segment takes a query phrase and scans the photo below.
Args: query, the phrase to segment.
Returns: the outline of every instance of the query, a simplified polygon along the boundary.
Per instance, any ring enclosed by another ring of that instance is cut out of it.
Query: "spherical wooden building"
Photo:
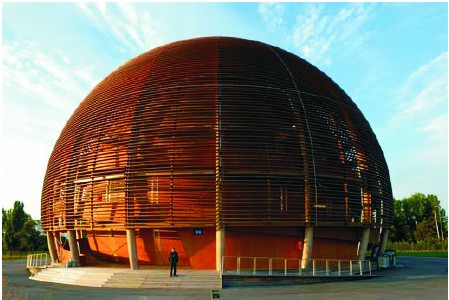
[[[279,48],[255,41],[224,37],[208,37],[176,42],[152,50],[129,61],[101,81],[81,103],[65,126],[50,157],[43,187],[41,209],[43,230],[48,233],[49,248],[54,260],[79,259],[79,254],[111,262],[130,262],[134,269],[138,264],[165,265],[171,246],[177,248],[181,265],[197,268],[220,268],[223,257],[232,256],[301,258],[355,258],[363,256],[368,242],[381,244],[386,241],[388,229],[392,222],[392,194],[388,168],[382,150],[369,124],[355,104],[329,77],[304,60]],[[60,235],[67,235],[68,244],[64,245]]]

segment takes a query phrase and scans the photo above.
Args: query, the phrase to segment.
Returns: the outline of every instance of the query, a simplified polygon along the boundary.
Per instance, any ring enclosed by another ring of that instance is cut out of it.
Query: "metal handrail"
[[[44,268],[52,263],[49,257],[48,253],[38,253],[36,254],[31,254],[27,255],[27,268]]]
[[[294,258],[253,257],[241,256],[222,256],[221,273],[242,275],[255,276],[263,275],[274,276],[361,276],[372,275],[372,266],[370,260],[353,260],[331,259],[319,259],[305,260]]]

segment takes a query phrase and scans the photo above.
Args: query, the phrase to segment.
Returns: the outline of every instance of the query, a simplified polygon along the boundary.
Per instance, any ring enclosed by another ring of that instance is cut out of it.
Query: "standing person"
[[[170,264],[170,277],[175,276],[175,277],[177,276],[176,272],[176,265],[178,262],[178,254],[175,249],[174,246],[171,250],[170,254],[168,259]]]

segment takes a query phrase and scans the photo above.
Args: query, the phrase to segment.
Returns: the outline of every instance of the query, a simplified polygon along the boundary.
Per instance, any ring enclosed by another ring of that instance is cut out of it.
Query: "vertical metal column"
[[[76,234],[75,230],[69,230],[68,229],[67,234],[70,250],[70,254],[72,261],[76,261],[75,265],[78,265],[80,261],[79,250],[78,245],[76,239]]]
[[[222,267],[222,266],[221,262],[225,252],[225,229],[223,228],[218,228],[217,226],[216,233],[216,270],[220,272]]]
[[[225,252],[225,229],[222,223],[222,208],[221,185],[221,138],[220,134],[221,126],[221,108],[218,102],[218,111],[216,129],[216,155],[215,178],[216,216],[216,270],[221,272],[222,264],[222,258]]]
[[[215,125],[215,195],[216,217],[215,223],[216,225],[216,270],[221,273],[224,266],[222,266],[222,259],[225,253],[225,229],[223,225],[222,212],[222,178],[221,174],[222,144],[221,136],[222,124],[221,125],[222,120],[221,93],[221,86],[218,78],[217,87],[216,102]],[[218,74],[220,71],[218,69]]]
[[[358,256],[359,261],[364,260],[365,260],[366,252],[369,240],[370,234],[370,227],[368,226],[364,228],[361,241],[360,244]]]
[[[309,267],[309,263],[312,257],[313,237],[313,226],[311,225],[306,225],[305,229],[303,247],[302,257],[301,264],[301,268],[304,269]]]
[[[54,233],[52,231],[48,231],[47,234],[47,242],[50,255],[52,263],[56,263],[60,261],[59,260],[57,253],[55,239]]]
[[[127,242],[128,248],[128,253],[130,264],[131,270],[135,270],[139,269],[138,262],[138,258],[136,244],[135,233],[135,229],[126,229]]]
[[[383,255],[386,249],[388,238],[389,233],[389,229],[384,229],[382,233],[380,246],[378,256],[379,256]]]

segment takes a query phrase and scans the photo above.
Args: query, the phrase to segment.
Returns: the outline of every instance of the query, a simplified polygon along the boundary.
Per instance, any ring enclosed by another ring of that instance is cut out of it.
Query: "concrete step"
[[[43,270],[35,275],[30,277],[30,279],[38,281],[42,281],[58,283],[65,284],[98,287],[102,286],[113,274],[113,270],[96,270],[81,268],[48,268]]]
[[[128,269],[85,267],[77,268],[56,268],[47,268],[43,270],[35,275],[29,278],[33,280],[75,285],[97,287],[130,288],[180,288],[203,289],[218,289],[222,287],[221,277],[218,273],[212,270],[198,270],[184,269],[178,270],[178,276],[170,278],[168,270],[155,269],[133,270]]]
[[[221,288],[221,279],[218,273],[214,271],[193,271],[191,270],[178,272],[178,276],[170,278],[168,271],[162,271],[156,270],[151,272],[139,271],[135,271],[117,272],[105,283],[105,287],[154,288],[185,288],[210,289]]]

